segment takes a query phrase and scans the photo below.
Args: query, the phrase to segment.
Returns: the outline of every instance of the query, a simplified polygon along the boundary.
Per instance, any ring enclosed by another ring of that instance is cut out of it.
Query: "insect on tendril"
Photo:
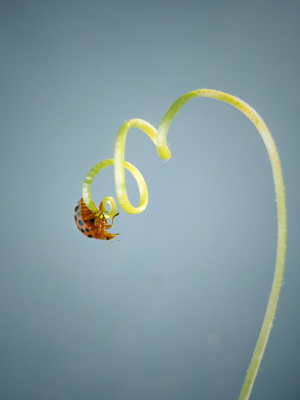
[[[137,168],[124,160],[125,144],[128,130],[133,127],[138,128],[148,135],[156,147],[159,155],[164,160],[170,159],[171,154],[167,144],[167,134],[171,123],[179,110],[186,102],[195,97],[208,97],[225,102],[233,106],[247,116],[257,129],[266,147],[270,160],[272,169],[276,199],[278,228],[277,229],[277,249],[275,270],[272,287],[263,323],[245,379],[240,395],[239,400],[249,399],[250,395],[271,329],[283,280],[286,246],[286,213],[284,188],[279,157],[274,141],[268,129],[259,114],[245,102],[234,96],[219,91],[207,89],[199,89],[184,94],[173,103],[164,116],[157,130],[147,122],[140,119],[132,119],[124,123],[118,131],[115,143],[114,159],[107,159],[94,166],[87,175],[83,183],[82,198],[88,210],[97,217],[108,219],[116,216],[117,207],[114,199],[106,196],[102,201],[101,211],[95,205],[91,198],[90,187],[95,176],[105,167],[114,165],[114,170],[116,193],[121,209],[130,214],[136,214],[144,211],[148,203],[148,193],[145,180]],[[132,206],[128,198],[125,177],[125,168],[135,177],[138,186],[140,195],[140,201],[137,207]],[[116,234],[108,234],[105,229],[99,233],[100,238],[113,238]],[[109,203],[110,211],[105,208],[107,202]],[[106,225],[107,229],[112,226]]]

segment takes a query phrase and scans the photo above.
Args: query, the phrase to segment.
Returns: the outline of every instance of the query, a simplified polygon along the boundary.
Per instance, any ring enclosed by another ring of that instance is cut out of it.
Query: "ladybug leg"
[[[115,234],[113,234],[107,233],[107,236],[103,239],[106,240],[112,240],[115,236],[119,235],[119,233]]]
[[[103,201],[102,200],[99,206],[100,216],[101,217],[103,216],[104,217],[103,205]],[[111,225],[106,225],[106,229],[108,229],[112,227],[113,225],[114,218],[120,214],[118,213],[117,213],[113,216]]]
[[[103,201],[102,200],[99,206],[100,216],[100,217],[104,217],[103,205]]]
[[[92,213],[86,216],[84,216],[83,220],[84,218],[84,221],[93,219],[94,217],[95,219],[95,215],[96,214]]]
[[[113,226],[114,218],[120,214],[118,213],[113,216],[111,225],[107,225],[106,228],[107,229],[109,229]]]
[[[119,215],[119,212],[115,214],[112,219],[112,223],[111,226],[113,226],[113,222],[115,217]]]
[[[96,217],[97,215],[97,213],[92,212],[86,205],[83,200],[84,199],[81,199],[80,204],[80,210],[82,218],[85,221],[90,220]]]

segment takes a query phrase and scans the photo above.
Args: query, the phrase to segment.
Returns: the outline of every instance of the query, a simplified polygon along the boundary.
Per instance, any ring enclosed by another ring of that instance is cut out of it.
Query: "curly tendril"
[[[85,203],[90,210],[97,215],[99,214],[99,211],[91,197],[90,187],[92,182],[95,177],[102,169],[115,163],[115,159],[107,159],[100,162],[93,167],[88,173],[84,181],[82,191],[82,196]],[[146,198],[146,205],[143,207],[146,208],[148,199],[148,194],[146,184],[143,177],[137,168],[128,162],[124,161],[123,164],[123,168],[125,168],[132,173],[138,184],[139,189],[141,197],[144,203]],[[116,202],[113,197],[106,197],[102,199],[103,205],[103,210],[107,219],[112,218],[116,214],[117,210],[117,206]],[[108,203],[110,207],[110,212],[106,208],[106,203]]]
[[[130,214],[136,214],[144,211],[148,203],[148,193],[146,184],[142,175],[135,167],[124,160],[126,136],[129,129],[133,127],[140,129],[147,134],[156,146],[159,155],[164,161],[172,157],[167,145],[167,134],[171,123],[179,110],[186,102],[195,97],[209,97],[225,102],[235,107],[248,117],[258,130],[265,145],[270,159],[272,169],[276,198],[278,227],[277,232],[277,249],[275,269],[271,291],[264,319],[249,367],[240,393],[239,400],[249,399],[250,395],[269,336],[273,321],[283,280],[286,246],[286,212],[284,188],[279,156],[273,139],[267,127],[258,113],[245,102],[234,96],[219,91],[207,89],[199,89],[184,94],[173,103],[164,116],[157,131],[152,125],[140,119],[132,119],[123,124],[119,130],[116,138],[114,158],[102,161],[90,170],[84,181],[83,188],[83,198],[88,208],[94,212],[98,210],[91,198],[90,186],[95,176],[105,167],[114,164],[115,184],[117,197],[120,205],[124,211]],[[137,182],[140,195],[140,204],[136,207],[132,206],[127,195],[125,176],[125,168],[131,172]],[[114,199],[110,197],[103,198],[103,204],[108,202],[111,208],[107,218],[112,217],[116,212],[117,207]]]

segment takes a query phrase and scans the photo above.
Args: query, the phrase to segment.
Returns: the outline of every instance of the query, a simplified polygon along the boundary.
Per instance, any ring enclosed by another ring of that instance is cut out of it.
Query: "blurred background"
[[[252,399],[300,399],[299,244],[300,235],[299,86],[299,27],[300,3],[296,0],[210,1],[123,1],[75,0],[71,1],[1,0],[0,5],[1,57],[1,208],[2,212],[0,285],[1,349],[0,398],[7,400],[27,399],[60,400],[237,399],[258,337],[272,283],[276,246],[276,208],[270,163],[263,143],[254,126],[233,107],[215,100],[202,98],[191,100],[176,116],[167,137],[173,157],[166,164],[161,161],[153,144],[145,134],[135,129],[129,131],[125,158],[140,170],[149,186],[149,205],[141,215],[128,215],[121,210],[111,231],[121,233],[112,243],[89,239],[80,234],[74,224],[73,210],[81,195],[82,182],[89,169],[101,160],[113,157],[114,141],[119,127],[130,118],[142,118],[157,127],[166,110],[182,93],[199,88],[217,89],[240,97],[258,111],[272,132],[281,158],[286,191],[288,222],[288,240],[285,279],[274,324],[252,395]],[[98,174],[92,186],[92,196],[97,205],[105,195],[115,196],[112,167]],[[133,205],[138,205],[139,197],[135,181],[128,175],[128,194]]]

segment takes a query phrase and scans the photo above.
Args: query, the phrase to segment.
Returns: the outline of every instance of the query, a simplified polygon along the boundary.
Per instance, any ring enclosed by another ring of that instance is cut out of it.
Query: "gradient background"
[[[299,80],[299,1],[132,1],[30,1],[2,0],[0,12],[1,46],[1,216],[1,345],[0,398],[6,400],[24,399],[61,400],[154,400],[237,399],[261,325],[273,277],[276,243],[276,216],[271,168],[265,148],[254,126],[232,106],[210,99],[194,99],[182,109],[172,124],[168,138],[173,158],[167,163],[161,162],[151,141],[135,128],[128,135],[126,158],[142,172],[148,185],[149,205],[143,214],[132,216],[121,211],[112,232],[120,232],[119,241],[110,243],[88,239],[79,233],[73,222],[73,209],[81,194],[82,182],[88,170],[99,161],[112,157],[116,133],[125,120],[141,117],[157,127],[165,111],[181,94],[197,88],[206,87],[228,92],[245,100],[261,114],[273,134],[281,158],[286,190],[288,217],[288,242],[285,280],[273,329],[252,394],[252,399],[300,399],[299,244],[300,235]],[[97,204],[106,195],[114,195],[113,168],[108,168],[96,177],[91,193]],[[138,204],[138,192],[133,178],[128,176],[129,197],[134,205]]]

